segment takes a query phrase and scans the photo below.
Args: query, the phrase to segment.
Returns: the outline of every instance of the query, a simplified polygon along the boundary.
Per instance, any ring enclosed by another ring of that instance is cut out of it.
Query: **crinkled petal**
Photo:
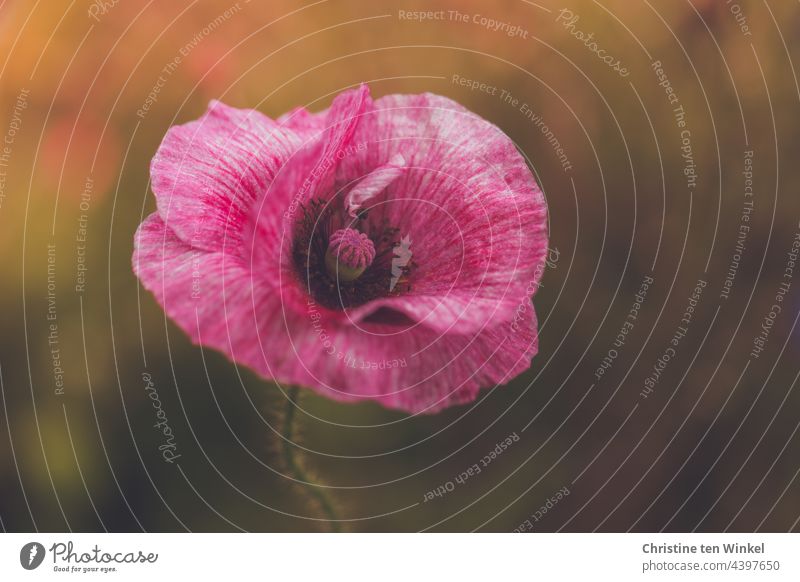
[[[192,342],[224,352],[231,360],[249,367],[268,378],[272,378],[271,369],[292,366],[296,363],[296,356],[292,353],[286,340],[286,329],[280,316],[280,294],[266,281],[255,278],[239,257],[223,252],[208,252],[192,247],[176,236],[157,214],[151,214],[140,226],[136,234],[133,267],[144,287],[151,292],[170,318],[192,338]]]
[[[313,308],[297,318],[289,329],[291,349],[296,356],[295,360],[285,360],[286,366],[274,366],[274,374],[282,381],[311,387],[321,395],[343,401],[372,400],[384,406],[414,413],[432,413],[454,405],[474,401],[481,388],[492,388],[506,383],[528,369],[538,347],[535,315],[530,301],[523,304],[516,318],[501,324],[491,324],[470,334],[439,333],[425,326],[417,326],[398,333],[395,327],[377,325],[341,326],[317,314]]]
[[[307,191],[303,195],[305,201],[328,190],[331,186],[336,169],[340,161],[347,153],[365,107],[370,100],[369,91],[366,85],[362,85],[357,89],[340,93],[334,100],[328,112],[326,120],[327,126],[321,138],[321,150],[311,171],[311,182]]]
[[[353,139],[368,146],[341,161],[336,182],[345,183],[388,163],[399,153],[406,160],[406,169],[385,188],[384,194],[371,200],[371,214],[399,229],[399,236],[409,236],[414,264],[410,274],[411,291],[403,297],[381,299],[360,308],[353,316],[362,320],[379,309],[393,309],[441,330],[449,329],[463,333],[480,328],[488,318],[510,319],[523,296],[531,296],[537,287],[547,249],[546,208],[543,196],[525,161],[509,138],[500,129],[446,98],[430,94],[416,95],[391,95],[377,100],[364,112]]]
[[[206,113],[200,119],[169,129],[151,164],[151,177],[159,214],[181,239],[193,246],[207,250],[219,250],[225,245],[237,248],[252,204],[258,195],[269,188],[278,170],[300,145],[300,139],[292,132],[255,110],[239,110],[212,100]]]
[[[348,310],[347,314],[352,323],[357,325],[389,313],[395,312],[408,318],[418,325],[422,325],[441,333],[453,332],[458,333],[468,333],[480,328],[493,319],[508,320],[507,311],[493,298],[481,297],[453,292],[448,294],[444,292],[440,296],[432,295],[428,296],[409,294],[376,299],[360,307]],[[530,298],[530,291],[516,295],[517,304],[526,301]]]
[[[279,270],[288,268],[287,262],[291,244],[292,227],[302,206],[312,199],[331,192],[336,166],[353,151],[352,138],[361,115],[369,100],[369,91],[365,84],[357,89],[341,93],[334,100],[325,118],[325,128],[316,139],[306,143],[281,168],[270,187],[263,191],[254,205],[246,231],[246,250],[254,268],[270,274],[277,279]],[[300,124],[305,120],[312,124],[307,115],[300,113]],[[290,123],[287,117],[283,122]]]
[[[154,212],[141,224],[136,234],[133,261],[134,271],[146,289],[152,292],[167,314],[197,343],[217,348],[229,353],[227,338],[227,328],[255,330],[251,274],[239,258],[230,253],[204,251],[186,243],[167,226],[158,214]]]

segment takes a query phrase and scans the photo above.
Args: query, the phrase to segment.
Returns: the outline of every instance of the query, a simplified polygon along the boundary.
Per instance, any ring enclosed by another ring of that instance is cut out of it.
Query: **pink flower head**
[[[410,412],[431,412],[475,399],[480,388],[502,385],[528,368],[537,348],[536,320],[530,299],[538,286],[547,247],[545,199],[521,155],[500,129],[446,98],[432,94],[387,96],[373,101],[366,86],[338,94],[328,110],[314,114],[300,107],[275,121],[254,110],[239,110],[214,101],[201,119],[170,128],[151,164],[151,176],[158,209],[141,224],[135,238],[134,271],[170,317],[197,343],[221,351],[265,377],[310,388],[323,395],[346,401],[367,399]]]

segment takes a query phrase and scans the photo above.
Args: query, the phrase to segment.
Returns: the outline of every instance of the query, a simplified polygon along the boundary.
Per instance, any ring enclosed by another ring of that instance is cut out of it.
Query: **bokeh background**
[[[156,207],[149,186],[149,161],[169,126],[199,117],[211,98],[277,116],[298,105],[322,110],[340,90],[367,81],[374,95],[429,91],[449,96],[502,128],[528,157],[550,205],[551,260],[534,303],[541,322],[539,354],[528,372],[472,404],[431,416],[411,417],[370,404],[341,404],[303,393],[295,452],[333,499],[349,531],[692,531],[797,531],[800,514],[800,403],[797,317],[800,271],[789,271],[800,219],[798,44],[800,6],[785,0],[640,0],[361,2],[354,0],[55,1],[0,0],[0,392],[0,524],[5,531],[42,531],[326,531],[328,527],[309,492],[287,480],[278,433],[286,400],[282,389],[191,343],[166,317],[131,272],[132,238],[138,223]],[[175,436],[179,461],[164,462],[146,379],[150,377]],[[680,325],[698,279],[706,283],[686,331],[650,393],[646,383]],[[614,344],[646,276],[654,280],[623,346]],[[477,476],[454,481],[511,434],[520,437]],[[626,67],[626,76],[604,64],[578,30]],[[415,10],[445,11],[439,20],[413,21],[400,15]],[[499,88],[495,95],[452,82],[455,75]],[[655,68],[658,60],[678,101],[673,104]],[[752,355],[759,334],[766,336],[762,352]],[[674,108],[683,106],[685,127],[679,127]],[[509,24],[494,31],[481,17]],[[524,114],[522,103],[538,116],[539,124]],[[425,502],[427,491],[446,490]]]

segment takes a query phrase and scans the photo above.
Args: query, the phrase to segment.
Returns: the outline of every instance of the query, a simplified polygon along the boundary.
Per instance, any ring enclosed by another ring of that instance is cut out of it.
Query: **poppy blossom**
[[[546,205],[530,170],[510,139],[492,124],[445,97],[430,94],[390,95],[373,100],[366,86],[340,93],[327,110],[314,114],[300,107],[274,121],[255,110],[240,110],[213,101],[201,119],[170,128],[151,163],[151,180],[158,210],[145,219],[135,235],[134,272],[174,322],[198,344],[216,349],[266,378],[305,387],[340,401],[368,400],[409,412],[431,412],[475,400],[481,388],[500,386],[529,368],[538,346],[537,325],[531,298],[538,286],[547,249]]]

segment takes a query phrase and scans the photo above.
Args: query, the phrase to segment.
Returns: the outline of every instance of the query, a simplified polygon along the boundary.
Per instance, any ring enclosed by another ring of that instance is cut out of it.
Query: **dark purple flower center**
[[[330,309],[342,309],[356,307],[378,298],[403,294],[409,290],[408,274],[413,266],[413,260],[404,266],[399,274],[396,265],[394,275],[392,266],[393,250],[401,241],[398,230],[390,226],[387,221],[360,214],[361,218],[353,219],[344,211],[342,202],[335,200],[315,199],[300,208],[299,218],[294,228],[293,235],[292,257],[295,270],[310,296],[319,304]]]

